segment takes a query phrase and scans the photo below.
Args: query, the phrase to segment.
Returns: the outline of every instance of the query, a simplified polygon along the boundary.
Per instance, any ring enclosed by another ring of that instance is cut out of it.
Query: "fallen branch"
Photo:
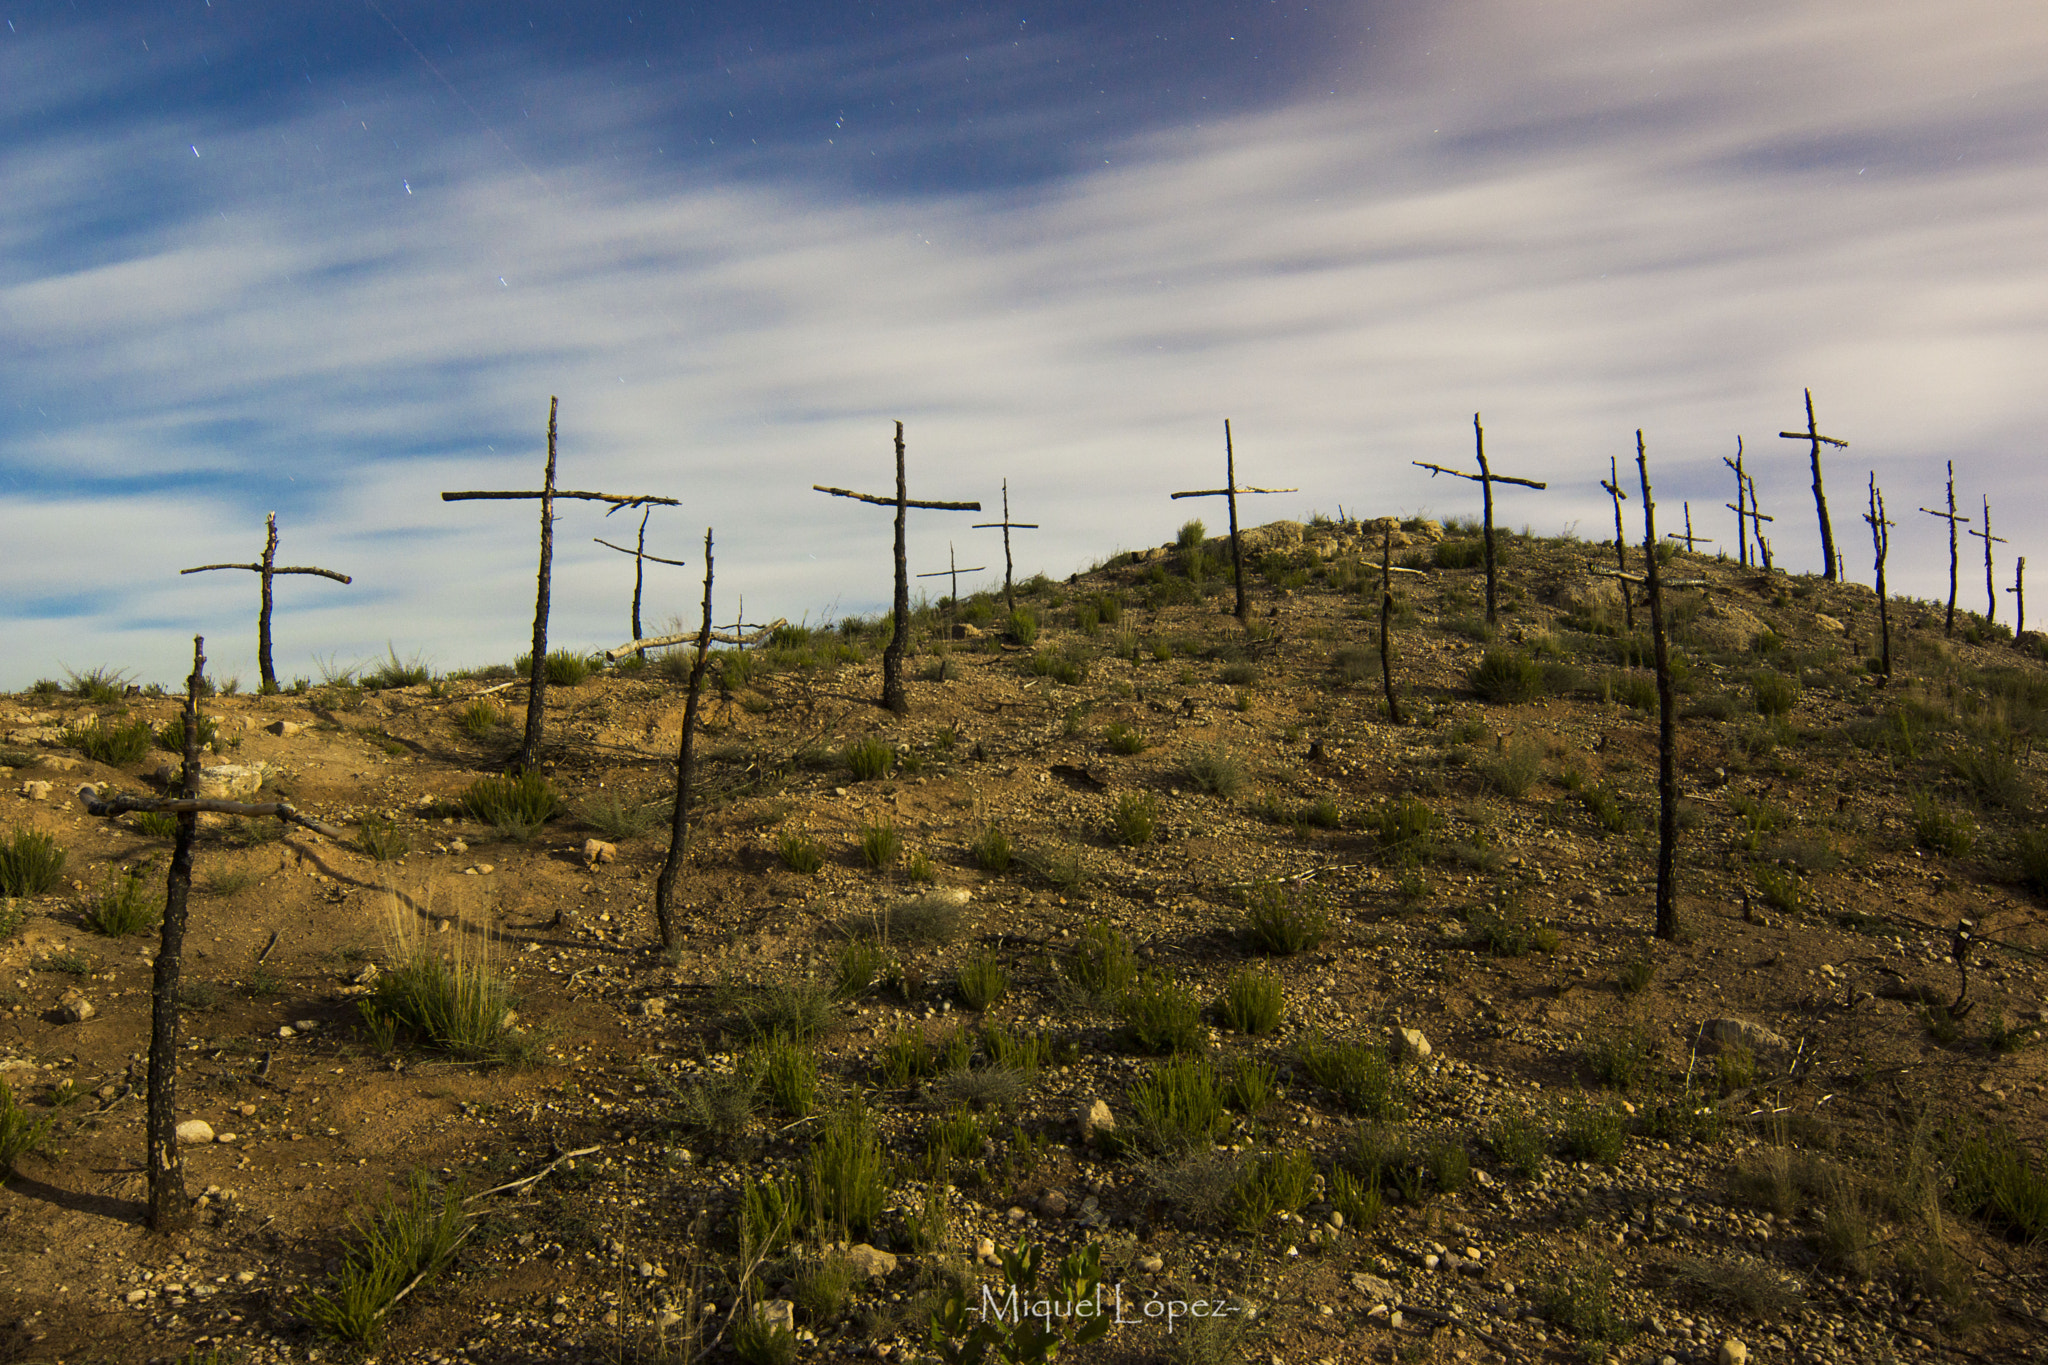
[[[549,1163],[534,1174],[466,1197],[462,1202],[466,1205],[491,1195],[508,1191],[526,1188],[540,1181],[564,1163],[578,1157],[592,1154],[601,1150],[599,1144],[567,1152]]]
[[[690,632],[638,639],[606,651],[606,657],[614,661],[639,650],[693,643],[699,638],[699,632]],[[709,640],[742,646],[756,643],[772,635],[775,630],[787,624],[786,618],[780,618],[750,633],[710,631]]]
[[[133,812],[181,814],[206,812],[253,817],[270,816],[302,827],[344,843],[353,837],[344,830],[301,814],[287,803],[246,803],[222,800],[194,798],[145,798],[122,794],[110,798],[101,798],[95,786],[85,784],[75,792],[90,815],[110,817]]]

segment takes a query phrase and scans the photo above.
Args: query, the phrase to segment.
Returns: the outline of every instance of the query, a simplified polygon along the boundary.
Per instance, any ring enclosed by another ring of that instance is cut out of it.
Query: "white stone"
[[[278,720],[266,727],[267,731],[274,735],[288,738],[302,733],[306,727],[301,723],[285,720]]]
[[[93,1018],[97,1012],[96,1006],[87,998],[77,991],[66,991],[60,998],[58,1005],[59,1016],[64,1022],[79,1023]]]
[[[27,799],[33,801],[47,801],[53,786],[49,781],[32,780],[23,783],[20,789],[21,794]]]
[[[794,1335],[794,1302],[787,1299],[774,1299],[757,1303],[754,1307],[754,1315],[758,1323],[771,1330],[780,1330]]]
[[[1725,1340],[1720,1347],[1717,1356],[1718,1365],[1746,1365],[1748,1354],[1747,1346],[1740,1339],[1731,1337]]]
[[[177,1142],[181,1145],[198,1145],[214,1141],[216,1135],[210,1124],[200,1119],[191,1119],[179,1123],[175,1131]]]
[[[586,865],[593,867],[615,861],[617,857],[617,849],[615,844],[594,838],[587,838],[583,847],[582,855]]]
[[[1419,1030],[1407,1027],[1402,1027],[1397,1030],[1398,1041],[1405,1055],[1416,1061],[1426,1061],[1431,1057],[1433,1050],[1425,1035]]]
[[[1701,1032],[1704,1039],[1723,1047],[1739,1045],[1757,1053],[1785,1051],[1789,1046],[1787,1040],[1781,1035],[1752,1021],[1736,1018],[1717,1018],[1708,1020],[1703,1024]]]
[[[885,1277],[896,1272],[898,1262],[894,1254],[881,1250],[869,1244],[863,1243],[850,1247],[845,1253],[845,1261],[857,1273],[869,1279]]]

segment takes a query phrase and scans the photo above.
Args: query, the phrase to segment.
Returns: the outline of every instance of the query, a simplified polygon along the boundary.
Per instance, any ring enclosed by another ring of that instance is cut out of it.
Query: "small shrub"
[[[451,1187],[437,1190],[425,1175],[415,1173],[405,1199],[392,1198],[371,1214],[352,1219],[353,1237],[344,1247],[341,1265],[324,1288],[308,1292],[295,1306],[320,1335],[367,1348],[380,1344],[390,1311],[401,1293],[445,1267],[453,1259],[468,1230],[468,1218],[459,1197]]]
[[[163,894],[151,884],[146,884],[138,871],[110,872],[105,889],[87,900],[81,911],[81,921],[90,932],[109,937],[122,937],[146,932],[161,923],[164,906]]]
[[[395,688],[425,684],[433,679],[432,669],[417,654],[406,660],[400,660],[395,651],[395,646],[387,642],[387,659],[362,678],[363,686],[373,689]]]
[[[1093,922],[1083,930],[1080,940],[1067,957],[1064,970],[1065,978],[1098,1001],[1113,1001],[1120,998],[1135,980],[1137,972],[1135,952],[1129,940],[1106,923]]]
[[[5,842],[0,842],[0,895],[11,897],[38,896],[46,893],[59,884],[66,861],[66,853],[51,835],[32,829],[15,829]]]
[[[1159,811],[1157,798],[1151,792],[1127,792],[1120,795],[1113,814],[1113,823],[1118,842],[1127,846],[1135,847],[1150,843],[1155,836]]]
[[[1953,857],[1967,856],[1974,847],[1976,830],[1974,819],[1966,813],[1951,813],[1940,807],[1928,792],[1916,792],[1913,796],[1911,820],[1917,845]]]
[[[1393,866],[1416,867],[1429,858],[1438,821],[1434,811],[1425,803],[1415,798],[1403,798],[1384,803],[1371,818],[1372,833],[1383,858]]]
[[[1177,533],[1176,546],[1183,551],[1199,548],[1206,540],[1206,529],[1203,522],[1197,519],[1182,524]]]
[[[988,1137],[985,1125],[973,1111],[965,1108],[955,1108],[943,1115],[934,1118],[927,1129],[926,1140],[928,1158],[942,1162],[950,1162],[979,1156]]]
[[[781,984],[765,988],[746,1004],[741,1013],[741,1020],[748,1033],[756,1039],[782,1037],[802,1043],[812,1042],[825,1032],[834,1015],[832,992],[816,981],[806,978],[793,983]]]
[[[1233,974],[1226,984],[1216,1004],[1217,1015],[1226,1027],[1235,1032],[1254,1035],[1268,1033],[1277,1028],[1285,1012],[1285,991],[1280,976],[1269,969],[1246,967]]]
[[[129,674],[124,670],[116,670],[106,666],[100,666],[83,673],[66,670],[71,689],[75,695],[96,705],[107,705],[120,701],[127,692]]]
[[[1637,827],[1636,816],[1613,790],[1603,785],[1583,788],[1578,794],[1580,802],[1603,831],[1609,833],[1626,833]]]
[[[155,743],[155,732],[147,720],[138,719],[124,726],[114,726],[98,720],[89,725],[69,728],[62,733],[61,741],[94,761],[111,766],[124,766],[138,763],[149,754]]]
[[[475,780],[463,793],[460,803],[466,812],[507,837],[523,840],[530,837],[562,808],[560,799],[545,776],[532,772],[515,775],[489,776]]]
[[[1616,1090],[1627,1091],[1643,1078],[1657,1054],[1655,1036],[1645,1028],[1631,1028],[1593,1035],[1586,1043],[1583,1058],[1588,1069],[1601,1084]]]
[[[411,849],[410,837],[394,821],[374,816],[365,816],[359,824],[356,843],[359,850],[374,861],[381,862],[394,861],[407,855]]]
[[[1633,1336],[1633,1329],[1615,1300],[1613,1265],[1602,1259],[1585,1259],[1563,1266],[1539,1293],[1539,1303],[1548,1319],[1583,1342],[1593,1344],[1620,1344]]]
[[[1227,1123],[1214,1066],[1203,1057],[1175,1056],[1157,1063],[1132,1087],[1129,1097],[1138,1139],[1153,1150],[1168,1153],[1206,1148]]]
[[[1297,1213],[1312,1197],[1316,1172],[1313,1158],[1307,1150],[1298,1147],[1286,1152],[1268,1153],[1245,1164],[1230,1194],[1230,1219],[1238,1231],[1249,1234],[1265,1230],[1277,1213]]]
[[[1018,607],[1010,613],[1007,625],[1007,634],[1015,643],[1028,647],[1034,644],[1038,636],[1039,626],[1036,614],[1030,607]]]
[[[743,1180],[738,1215],[739,1238],[743,1252],[773,1254],[788,1246],[803,1219],[805,1190],[795,1182],[770,1176],[757,1180],[749,1178]]]
[[[1277,1094],[1278,1069],[1271,1063],[1246,1058],[1239,1061],[1222,1087],[1223,1098],[1231,1109],[1248,1117],[1257,1115]]]
[[[863,995],[872,988],[879,977],[887,958],[879,943],[872,939],[858,938],[844,943],[839,954],[832,995],[835,1000],[851,1000]]]
[[[762,1088],[774,1108],[786,1118],[804,1119],[812,1112],[819,1086],[819,1070],[816,1056],[808,1045],[786,1035],[773,1034],[756,1044],[748,1063],[760,1075]]]
[[[531,1047],[515,1028],[514,1003],[508,983],[483,961],[445,959],[420,948],[413,950],[404,962],[378,975],[372,996],[361,1004],[366,1020],[381,1022],[460,1059],[487,1062],[522,1061]]]
[[[1581,1101],[1568,1110],[1561,1138],[1562,1149],[1569,1158],[1612,1165],[1620,1157],[1626,1138],[1625,1113],[1618,1104],[1595,1105]]]
[[[1197,789],[1208,794],[1232,799],[1244,789],[1246,773],[1243,763],[1221,744],[1212,746],[1195,746],[1185,750],[1182,756],[1182,766],[1188,777]]]
[[[1958,1210],[1981,1219],[2020,1241],[2032,1244],[2048,1238],[2048,1178],[2029,1151],[2029,1145],[2005,1130],[1986,1126],[1967,1131],[1953,1143],[1947,1162],[1953,1183],[1953,1198]]]
[[[885,1086],[903,1086],[932,1074],[937,1070],[939,1061],[937,1054],[921,1031],[913,1027],[898,1031],[887,1040],[878,1054],[877,1071]]]
[[[1316,1032],[1298,1046],[1296,1062],[1309,1080],[1333,1093],[1348,1111],[1373,1118],[1393,1118],[1400,1114],[1398,1077],[1383,1048],[1359,1041],[1329,1041]]]
[[[1009,984],[1008,972],[992,953],[982,953],[963,966],[958,973],[957,982],[963,1001],[972,1009],[979,1012],[985,1011],[1006,994]]]
[[[1377,1179],[1362,1179],[1351,1171],[1340,1166],[1332,1172],[1328,1184],[1329,1197],[1334,1210],[1343,1216],[1347,1229],[1369,1229],[1378,1223],[1383,1213],[1383,1200]]]
[[[1111,751],[1120,755],[1135,755],[1148,747],[1148,741],[1141,731],[1117,721],[1109,726],[1107,732],[1107,744]]]
[[[1490,1151],[1505,1167],[1524,1178],[1533,1179],[1541,1174],[1545,1158],[1545,1136],[1542,1127],[1524,1111],[1511,1111],[1498,1116],[1487,1130],[1485,1141]]]
[[[1975,790],[1979,797],[1989,805],[2015,811],[2022,811],[2027,805],[2028,786],[2023,771],[2014,756],[2004,748],[1988,745],[1961,746],[1948,756],[1948,765],[1952,772]]]
[[[858,781],[878,780],[887,776],[894,770],[897,758],[894,748],[879,737],[870,736],[848,743],[842,751],[842,758],[854,779]]]
[[[1549,926],[1533,922],[1519,904],[1511,901],[1498,907],[1486,906],[1468,912],[1467,921],[1470,931],[1464,946],[1499,957],[1512,958],[1526,957],[1532,952],[1555,952],[1560,942],[1558,933]]]
[[[1078,849],[1062,846],[1055,846],[1036,849],[1024,860],[1030,871],[1049,885],[1070,894],[1078,891],[1090,881],[1090,872]]]
[[[175,839],[177,830],[177,816],[164,812],[149,811],[136,813],[135,824],[137,831],[146,837],[162,840]]]
[[[889,1190],[886,1166],[870,1113],[857,1104],[828,1117],[812,1146],[808,1163],[808,1206],[814,1228],[821,1233],[832,1232],[842,1235],[870,1230],[880,1215]]]
[[[0,1177],[13,1176],[17,1159],[40,1149],[55,1121],[54,1115],[35,1122],[16,1104],[12,1091],[4,1079],[0,1079]]]
[[[1751,696],[1756,711],[1759,715],[1770,717],[1786,715],[1793,710],[1799,700],[1800,688],[1796,681],[1774,670],[1762,669],[1751,676]]]
[[[545,681],[549,686],[576,687],[588,679],[592,672],[591,659],[567,649],[550,650],[544,661],[543,670]],[[531,653],[519,655],[513,665],[517,676],[530,677]]]
[[[1078,686],[1086,680],[1088,669],[1086,659],[1070,650],[1057,652],[1047,649],[1038,650],[1029,662],[1029,670],[1034,676],[1049,677],[1068,686]]]
[[[950,943],[958,936],[961,916],[959,902],[944,894],[924,894],[902,898],[888,905],[881,914],[880,928],[887,941],[896,944],[914,946],[935,946]]]
[[[1201,1020],[1201,1005],[1191,991],[1163,971],[1146,972],[1130,985],[1119,1002],[1123,1025],[1121,1034],[1127,1046],[1143,1054],[1198,1052],[1207,1044],[1207,1031]]]
[[[629,794],[613,790],[603,790],[584,800],[577,812],[580,823],[612,839],[623,840],[641,836],[672,822],[673,800],[666,798],[648,802],[639,801]]]
[[[504,721],[504,713],[496,704],[482,698],[476,698],[469,702],[457,715],[457,726],[473,739],[482,740],[491,735]]]
[[[155,748],[175,754],[182,754],[184,745],[184,727],[182,718],[173,718],[154,732]],[[196,730],[196,744],[199,749],[218,749],[218,729],[213,717],[201,714],[197,719]]]
[[[732,1328],[732,1346],[735,1357],[744,1365],[792,1365],[798,1354],[798,1342],[793,1332],[783,1323],[748,1312],[742,1315]]]
[[[969,846],[969,851],[977,866],[984,872],[999,874],[1008,870],[1015,852],[1010,837],[1001,827],[992,822],[986,825]]]
[[[1534,786],[1542,771],[1543,748],[1539,742],[1519,740],[1511,744],[1503,742],[1492,754],[1476,766],[1486,785],[1501,795],[1513,799],[1520,799]]]
[[[1470,685],[1482,700],[1497,704],[1512,704],[1530,701],[1542,694],[1543,686],[1543,670],[1535,660],[1517,651],[1496,649],[1487,651],[1469,676]]]
[[[1618,991],[1626,997],[1638,994],[1649,986],[1655,978],[1656,966],[1653,958],[1645,954],[1624,961],[1616,970],[1616,982]]]
[[[1243,916],[1244,934],[1259,951],[1278,956],[1291,956],[1318,946],[1327,936],[1330,924],[1327,897],[1313,884],[1276,882],[1258,884],[1246,895]]]
[[[879,870],[886,868],[897,860],[902,850],[900,834],[890,817],[884,815],[871,820],[864,818],[859,830],[859,843],[863,858],[869,867]]]
[[[779,833],[777,841],[778,855],[787,869],[798,874],[807,876],[816,874],[823,866],[823,854],[816,843],[803,831],[796,829],[785,829]]]
[[[1728,1045],[1716,1055],[1714,1068],[1718,1088],[1724,1096],[1745,1089],[1755,1083],[1757,1072],[1756,1058],[1752,1050],[1740,1045]]]
[[[1752,869],[1752,876],[1758,893],[1767,904],[1787,914],[1801,913],[1805,906],[1805,891],[1803,883],[1795,872],[1777,867],[1767,862],[1757,862]]]
[[[2020,880],[2030,889],[2039,894],[2048,894],[2048,831],[2021,829],[2018,834],[2015,843],[2016,862]]]

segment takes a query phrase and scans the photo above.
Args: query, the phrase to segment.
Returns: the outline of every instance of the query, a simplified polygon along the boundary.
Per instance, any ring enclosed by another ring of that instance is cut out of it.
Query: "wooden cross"
[[[353,581],[349,575],[322,568],[301,566],[277,567],[274,563],[278,540],[275,512],[269,512],[266,519],[266,542],[260,562],[245,564],[212,564],[180,570],[180,575],[227,569],[236,569],[257,572],[261,579],[258,644],[262,692],[275,693],[278,688],[272,657],[272,638],[271,625],[273,602],[272,579],[278,575],[310,575],[321,576],[347,585]]]
[[[1169,496],[1175,500],[1192,497],[1225,496],[1228,501],[1230,534],[1234,575],[1236,582],[1236,603],[1235,614],[1241,623],[1248,619],[1248,598],[1238,531],[1237,498],[1239,493],[1268,494],[1295,492],[1299,488],[1271,488],[1241,487],[1235,484],[1234,459],[1230,420],[1224,422],[1226,438],[1226,487],[1222,489],[1174,492]]]
[[[976,524],[971,529],[992,529],[1000,527],[1003,531],[1005,558],[1005,580],[1004,589],[1006,605],[1011,612],[1015,611],[1012,584],[1013,565],[1011,553],[1010,530],[1015,529],[1040,529],[1038,524],[1015,523],[1010,520],[1007,496],[1007,478],[1003,482],[1003,522]]]
[[[814,490],[867,503],[895,508],[893,634],[883,656],[883,706],[902,715],[909,710],[902,677],[902,662],[908,638],[909,599],[906,548],[907,509],[980,511],[979,501],[920,501],[907,498],[903,422],[895,422],[896,493],[893,498],[859,493],[839,488],[813,485]]]
[[[1995,610],[1996,592],[1993,579],[1993,555],[1992,544],[1997,543],[2008,543],[2006,538],[1991,534],[1991,520],[1989,515],[1988,496],[1982,502],[1983,531],[1973,530],[1966,533],[1984,541],[1985,570],[1988,600],[1986,619],[1987,625],[1995,620]]]
[[[2020,555],[2017,560],[2015,583],[2013,587],[2006,590],[2015,594],[2016,598],[2017,622],[2015,628],[2015,643],[2021,643],[2021,638],[2024,634],[2024,600],[2023,589],[2025,557]]]
[[[635,579],[631,611],[632,636],[637,639],[642,635],[641,612],[644,560],[679,567],[685,566],[686,562],[647,554],[644,547],[646,526],[652,510],[644,507],[635,549],[630,550],[600,538],[593,538],[593,542],[620,552],[632,554],[635,560]]]
[[[1767,572],[1772,568],[1772,556],[1769,542],[1762,534],[1762,523],[1775,521],[1774,517],[1760,513],[1758,499],[1753,476],[1745,476],[1748,492],[1749,515],[1762,568]]]
[[[446,502],[477,500],[537,500],[541,503],[539,560],[526,727],[515,766],[522,772],[530,770],[536,762],[543,733],[546,675],[547,629],[550,606],[554,503],[558,498],[609,503],[607,515],[623,507],[638,505],[681,505],[677,499],[647,495],[615,495],[596,492],[561,490],[555,487],[558,400],[551,395],[543,487],[539,490],[481,491],[443,491],[440,496]]]
[[[949,601],[949,612],[957,612],[959,600],[958,596],[957,577],[959,572],[974,572],[985,571],[986,566],[974,566],[964,571],[958,568],[953,546],[949,541],[949,570],[915,575],[919,578],[943,577],[950,576],[952,580]]]
[[[1724,504],[1728,509],[1737,512],[1738,536],[1738,564],[1747,567],[1750,562],[1746,518],[1749,510],[1745,501],[1745,477],[1742,465],[1743,455],[1743,438],[1738,434],[1738,454],[1732,462],[1723,456],[1723,462],[1736,475],[1738,499],[1737,504]]]
[[[1380,650],[1385,698],[1390,722],[1396,725],[1404,724],[1404,720],[1395,689],[1392,670],[1390,633],[1395,607],[1391,584],[1394,573],[1409,573],[1423,576],[1423,571],[1392,565],[1391,555],[1394,520],[1388,517],[1383,527],[1383,545],[1381,566]]]
[[[742,654],[747,644],[755,642],[785,622],[785,618],[780,618],[774,623],[749,623],[744,621],[744,598],[742,594],[737,596],[736,621],[714,631],[713,638],[735,645]],[[749,630],[757,633],[749,636]],[[729,631],[730,635],[720,634]]]
[[[1810,441],[1813,488],[1821,536],[1824,565],[1823,580],[1836,581],[1838,577],[1838,557],[1835,550],[1822,484],[1820,448],[1824,444],[1846,449],[1849,442],[1818,434],[1810,390],[1806,389],[1804,398],[1809,427],[1804,432],[1780,431],[1780,438]]]
[[[1645,520],[1644,550],[1659,702],[1659,767],[1660,823],[1655,932],[1659,938],[1674,939],[1678,934],[1676,895],[1677,798],[1675,708],[1662,582],[1658,561],[1655,510],[1642,431],[1636,431],[1638,469]]]
[[[1626,533],[1620,504],[1627,500],[1627,493],[1618,484],[1618,466],[1614,457],[1610,457],[1610,479],[1602,482],[1602,488],[1609,492],[1614,512],[1616,531],[1617,575],[1627,579],[1626,550]],[[1627,629],[1634,632],[1633,595],[1625,585],[1621,590],[1624,602]]]
[[[1689,510],[1689,501],[1683,502],[1686,530],[1684,534],[1666,533],[1664,538],[1683,542],[1688,552],[1696,551],[1696,544],[1705,543],[1714,543],[1712,538],[1696,537],[1693,533]]]
[[[1950,558],[1950,591],[1947,603],[1945,635],[1952,636],[1953,632],[1958,579],[1958,541],[1956,528],[1958,523],[1968,523],[1971,519],[1956,512],[1952,461],[1947,461],[1947,508],[1945,512],[1919,508],[1923,513],[1943,519],[1948,523]]]
[[[1883,678],[1889,679],[1891,672],[1890,642],[1886,577],[1886,563],[1888,556],[1888,529],[1895,524],[1886,519],[1884,501],[1872,470],[1869,479],[1869,509],[1863,518],[1871,527],[1875,560],[1875,588],[1879,609],[1881,633],[1880,670]]]
[[[1484,514],[1483,524],[1485,563],[1487,583],[1487,619],[1490,626],[1496,624],[1496,564],[1492,510],[1492,484],[1504,483],[1544,490],[1548,484],[1521,478],[1494,474],[1489,469],[1483,445],[1483,430],[1479,413],[1475,412],[1473,420],[1477,461],[1481,473],[1474,475],[1419,461],[1410,462],[1435,474],[1446,474],[1481,483]]]

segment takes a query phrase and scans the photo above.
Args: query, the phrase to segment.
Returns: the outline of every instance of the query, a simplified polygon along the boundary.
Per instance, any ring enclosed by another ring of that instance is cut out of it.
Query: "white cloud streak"
[[[530,505],[439,503],[438,489],[534,484],[548,393],[562,395],[564,484],[684,498],[650,525],[651,544],[694,565],[652,580],[652,617],[689,609],[704,525],[719,527],[720,603],[744,591],[751,616],[873,609],[887,600],[887,514],[809,493],[810,483],[886,485],[891,417],[907,419],[915,493],[992,502],[1007,474],[1016,512],[1047,527],[1019,541],[1020,564],[1065,573],[1115,549],[1166,540],[1187,509],[1164,494],[1214,477],[1222,417],[1233,417],[1246,477],[1304,488],[1269,511],[1470,510],[1476,499],[1407,463],[1468,461],[1472,410],[1484,409],[1496,467],[1552,479],[1552,493],[1503,497],[1502,520],[1543,530],[1608,524],[1598,481],[1645,428],[1667,529],[1688,498],[1705,533],[1727,535],[1725,455],[1745,435],[1785,565],[1818,563],[1803,449],[1774,435],[1801,422],[1799,388],[1814,387],[1824,428],[1855,443],[1828,464],[1835,531],[1854,576],[1868,580],[1863,475],[1875,467],[1895,509],[1939,498],[1940,460],[1955,458],[1963,498],[1989,490],[2020,554],[2048,502],[2032,451],[2048,354],[2048,15],[2012,4],[1703,7],[1466,5],[1375,50],[1372,91],[1140,138],[1102,170],[1028,193],[861,201],[799,177],[727,182],[621,173],[607,157],[543,167],[552,195],[479,143],[428,143],[407,196],[378,163],[337,150],[326,172],[286,187],[277,149],[335,139],[329,117],[212,132],[192,211],[131,236],[117,260],[12,275],[0,287],[0,343],[10,355],[0,449],[9,641],[0,686],[103,660],[174,679],[197,629],[224,670],[253,677],[253,585],[175,578],[179,566],[253,556],[263,510],[281,508],[288,558],[355,572],[352,589],[308,580],[281,590],[280,668],[308,673],[312,655],[423,651],[445,665],[509,657],[526,643],[534,550]],[[0,241],[27,249],[95,219],[107,184],[166,176],[189,131],[139,123],[112,139],[47,138],[0,155],[0,179],[30,189],[0,208]],[[621,521],[571,507],[558,530],[555,638],[580,647],[622,640],[630,566],[588,538],[620,539]],[[912,568],[994,561],[993,534],[935,515],[913,517]],[[1892,581],[1910,593],[1945,592],[1945,545],[1932,522],[1895,531]],[[418,96],[361,90],[350,106],[373,129],[431,126]],[[591,75],[580,101],[591,129],[647,117]]]

